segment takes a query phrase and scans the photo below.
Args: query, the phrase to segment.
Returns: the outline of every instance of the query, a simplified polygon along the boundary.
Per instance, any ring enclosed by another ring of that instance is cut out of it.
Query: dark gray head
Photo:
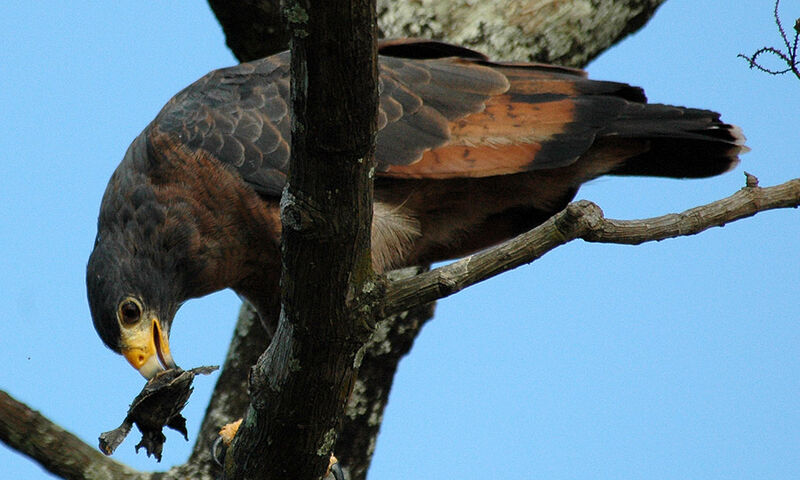
[[[87,291],[90,309],[95,329],[105,344],[114,351],[121,354],[146,378],[150,378],[158,372],[175,366],[170,353],[168,340],[171,324],[180,302],[173,285],[145,258],[128,250],[117,239],[104,237],[101,233],[97,239],[87,266]]]
[[[192,295],[192,278],[197,274],[196,262],[190,261],[188,250],[193,230],[183,222],[167,215],[168,209],[159,199],[154,188],[143,174],[132,168],[133,145],[112,178],[103,197],[98,223],[98,233],[87,267],[87,294],[94,327],[105,344],[114,351],[123,355],[145,377],[150,378],[159,371],[176,366],[170,354],[168,339],[172,320],[181,303]]]

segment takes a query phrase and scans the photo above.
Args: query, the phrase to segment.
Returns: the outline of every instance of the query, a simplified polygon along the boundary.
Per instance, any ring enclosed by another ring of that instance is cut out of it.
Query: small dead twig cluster
[[[791,72],[800,80],[800,61],[798,58],[798,42],[800,38],[800,18],[796,19],[794,26],[794,38],[790,40],[781,22],[778,11],[780,0],[776,0],[774,8],[774,16],[776,24],[787,51],[782,50],[774,47],[763,47],[759,49],[751,56],[740,54],[738,56],[748,61],[751,68],[756,68],[764,72],[774,75],[783,74]],[[769,68],[758,62],[758,57],[763,54],[771,54],[777,57],[789,67],[779,70]]]

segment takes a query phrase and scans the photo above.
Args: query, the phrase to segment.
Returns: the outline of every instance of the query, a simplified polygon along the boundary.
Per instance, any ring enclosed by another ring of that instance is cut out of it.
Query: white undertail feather
[[[734,138],[735,139],[734,144],[739,147],[738,154],[743,154],[749,152],[750,148],[745,145],[746,138],[741,129],[741,128],[735,125],[732,125],[729,131]]]
[[[392,206],[379,202],[374,202],[373,208],[372,235],[371,233],[373,268],[380,273],[396,267],[402,258],[413,248],[415,240],[421,236],[420,224],[417,219],[412,216],[401,206]]]

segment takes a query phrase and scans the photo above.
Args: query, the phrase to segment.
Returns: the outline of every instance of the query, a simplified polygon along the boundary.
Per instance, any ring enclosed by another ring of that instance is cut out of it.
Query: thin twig
[[[773,14],[781,37],[788,52],[784,52],[778,48],[772,47],[762,47],[750,56],[742,54],[736,55],[748,61],[750,68],[754,68],[773,75],[777,75],[792,72],[800,79],[800,72],[798,56],[798,42],[800,39],[800,17],[796,20],[794,28],[795,32],[794,38],[791,42],[784,28],[778,12],[780,0],[776,0]],[[766,67],[759,63],[758,58],[764,54],[771,54],[777,56],[780,60],[788,65],[787,69],[777,70]]]

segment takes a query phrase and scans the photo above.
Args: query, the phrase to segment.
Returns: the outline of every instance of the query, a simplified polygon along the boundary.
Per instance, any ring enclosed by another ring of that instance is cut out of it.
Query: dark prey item
[[[148,456],[153,455],[160,463],[162,451],[166,438],[162,431],[164,425],[181,433],[188,440],[185,418],[180,414],[193,390],[192,383],[195,375],[202,374],[206,375],[218,369],[218,366],[204,366],[185,371],[179,368],[172,369],[161,372],[146,383],[142,390],[134,399],[123,422],[118,428],[101,434],[99,438],[99,449],[107,455],[111,455],[126,437],[135,423],[142,434],[142,439],[136,446],[137,454],[141,447],[144,447]]]

